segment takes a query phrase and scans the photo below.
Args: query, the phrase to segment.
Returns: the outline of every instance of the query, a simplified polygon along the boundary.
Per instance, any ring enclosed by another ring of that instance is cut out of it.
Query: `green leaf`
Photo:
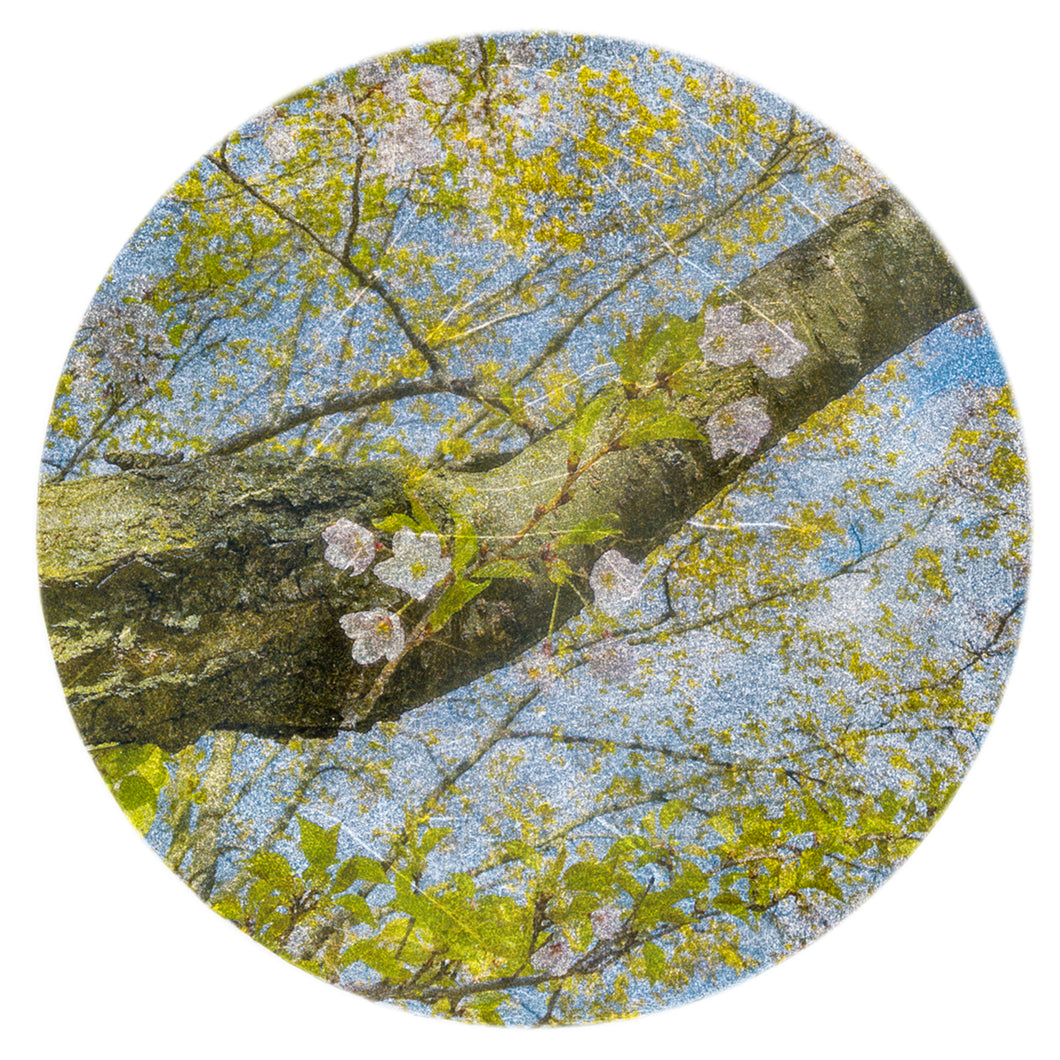
[[[498,1026],[504,1026],[504,1020],[496,1011],[500,1004],[508,999],[506,994],[497,992],[479,994],[477,998],[465,1003],[464,1008],[475,1018],[486,1024]]]
[[[330,893],[337,894],[345,890],[358,879],[356,858],[349,858],[340,865],[336,871]]]
[[[300,845],[303,853],[311,866],[322,868],[329,866],[335,859],[340,825],[336,824],[331,829],[326,829],[299,815],[298,820],[300,831]]]
[[[814,879],[811,886],[819,890],[840,901],[844,901],[844,895],[841,889],[837,883],[830,875],[822,874]]]
[[[390,882],[382,864],[375,859],[362,856],[354,856],[351,860],[355,867],[355,878],[368,882],[380,884],[386,884]]]
[[[375,918],[370,907],[365,899],[360,895],[344,895],[336,899],[336,903],[346,909],[356,918],[357,922],[375,926]]]
[[[646,964],[646,975],[649,981],[653,985],[661,978],[666,968],[666,959],[664,951],[656,944],[648,941],[644,947],[643,952]]]
[[[470,522],[462,516],[454,513],[455,532],[452,565],[453,575],[458,576],[462,573],[478,551],[478,541],[477,536]]]
[[[564,881],[568,887],[574,890],[588,891],[595,894],[609,893],[612,885],[613,869],[606,864],[588,861],[582,861],[571,866],[564,875]]]
[[[153,812],[157,799],[157,794],[153,786],[138,774],[133,773],[123,780],[115,793],[117,800],[124,811],[130,813],[144,807],[150,806]]]
[[[569,531],[560,537],[556,544],[558,548],[562,548],[573,545],[591,544],[603,539],[614,536],[618,533],[617,518],[612,514],[602,517],[594,517],[583,520],[577,524]]]
[[[452,832],[453,828],[443,827],[429,828],[420,839],[419,848],[421,854],[425,855],[431,852],[440,841]]]
[[[440,533],[436,524],[419,500],[406,489],[406,494],[409,500],[413,514],[419,525],[420,530],[428,530],[437,534]]]
[[[630,448],[655,440],[673,439],[706,440],[694,422],[686,417],[676,413],[666,413],[648,422],[644,422],[622,436],[623,443]]]
[[[723,838],[729,842],[734,840],[736,833],[735,824],[731,817],[725,814],[716,814],[710,818],[708,822],[712,828],[720,834]]]
[[[747,913],[747,907],[745,902],[735,894],[731,892],[721,892],[714,898],[712,903],[715,908],[722,912],[737,916],[746,919]]]
[[[422,528],[409,516],[400,513],[396,513],[374,521],[373,525],[382,532],[392,534],[401,529],[409,529],[419,533]]]
[[[433,631],[441,630],[452,616],[481,592],[489,586],[488,582],[477,583],[464,579],[459,579],[449,586],[443,594],[430,617],[430,625]]]
[[[237,922],[243,919],[243,910],[237,897],[228,895],[222,898],[212,905],[213,910],[223,917],[232,921]]]
[[[276,852],[258,851],[245,864],[249,872],[274,888],[290,893],[295,889],[295,879],[289,863],[283,856]]]
[[[522,862],[535,871],[539,871],[542,866],[541,854],[522,840],[512,840],[504,843],[503,848],[511,857]]]
[[[660,826],[665,830],[668,830],[672,824],[679,820],[684,816],[685,810],[685,804],[680,800],[669,800],[661,809],[659,815]]]
[[[391,954],[382,948],[373,940],[361,940],[350,947],[343,955],[344,962],[348,964],[359,960],[380,974],[391,979],[404,979],[407,973],[404,966]]]
[[[516,579],[527,581],[533,578],[533,571],[525,564],[510,559],[502,559],[489,562],[476,570],[471,577],[477,580],[488,580],[496,578]]]

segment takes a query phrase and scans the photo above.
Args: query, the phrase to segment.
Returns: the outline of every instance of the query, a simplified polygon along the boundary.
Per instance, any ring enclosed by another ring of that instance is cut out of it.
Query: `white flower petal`
[[[776,327],[765,325],[762,340],[752,355],[751,360],[768,375],[772,378],[780,378],[788,375],[791,370],[808,352],[808,348],[794,336],[793,326],[789,323],[784,323]]]
[[[574,955],[565,939],[559,938],[546,943],[536,951],[531,958],[530,963],[535,969],[554,975],[564,975],[574,963]]]
[[[594,565],[589,579],[596,606],[607,615],[616,618],[634,604],[642,591],[644,579],[638,567],[616,550],[612,549],[601,555]]]
[[[399,616],[382,609],[373,609],[366,611],[349,613],[340,617],[340,625],[352,642],[351,654],[355,661],[363,665],[374,663],[384,656],[390,661],[396,660],[404,650],[405,638],[404,630]]]
[[[341,569],[348,569],[354,574],[360,574],[370,566],[375,554],[375,535],[368,529],[343,517],[322,532],[322,536],[328,544],[324,557],[329,564]]]
[[[774,323],[761,318],[743,324],[741,307],[727,304],[716,311],[712,306],[704,309],[704,331],[698,343],[706,362],[725,367],[731,367],[750,361],[772,378],[784,377],[808,352],[807,347],[795,337],[793,325],[788,322]]]
[[[424,600],[434,586],[448,574],[451,568],[451,560],[441,555],[441,541],[435,533],[427,532],[418,535],[405,527],[395,533],[393,541],[393,557],[377,565],[375,571],[380,580],[407,593],[418,600]]]
[[[615,937],[620,932],[623,918],[620,910],[612,906],[605,906],[590,913],[590,923],[595,936],[602,940],[608,940]]]
[[[708,419],[707,426],[713,459],[717,461],[731,452],[739,456],[751,455],[757,448],[772,426],[766,403],[762,397],[758,395],[742,399],[718,410]]]

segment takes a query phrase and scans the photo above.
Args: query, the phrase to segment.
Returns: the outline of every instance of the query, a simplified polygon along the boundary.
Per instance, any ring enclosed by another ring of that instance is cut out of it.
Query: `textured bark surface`
[[[38,524],[44,610],[59,670],[77,723],[87,743],[150,742],[175,750],[214,728],[275,736],[328,736],[349,718],[361,729],[418,707],[511,661],[548,631],[556,590],[538,561],[531,582],[500,579],[402,660],[369,711],[362,700],[383,667],[355,664],[337,619],[348,611],[403,604],[405,598],[367,573],[355,578],[324,563],[321,530],[341,516],[366,524],[408,506],[401,472],[382,464],[354,468],[318,459],[295,465],[244,453],[42,487]],[[887,192],[851,209],[744,281],[732,299],[751,304],[772,321],[790,321],[810,352],[785,378],[773,380],[753,368],[702,367],[702,398],[673,398],[675,408],[703,425],[713,411],[753,392],[766,400],[773,427],[754,456],[713,460],[707,443],[665,441],[611,453],[580,481],[570,501],[545,518],[534,532],[552,537],[589,516],[616,515],[616,537],[564,553],[578,579],[586,579],[596,557],[612,546],[639,561],[788,432],[918,338],[973,304],[969,292],[929,232],[901,199]],[[500,467],[477,473],[439,473],[417,482],[416,491],[445,530],[453,510],[464,513],[483,540],[498,541],[521,530],[537,506],[553,498],[567,466],[568,442],[552,433]],[[582,606],[575,592],[562,593],[556,618],[563,622]],[[404,611],[409,627],[431,606],[427,602]],[[617,404],[596,430],[599,439],[622,411]]]

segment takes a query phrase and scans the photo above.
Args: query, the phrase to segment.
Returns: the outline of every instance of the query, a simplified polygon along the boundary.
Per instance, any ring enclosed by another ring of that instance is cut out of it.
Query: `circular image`
[[[842,918],[909,856],[953,795],[987,731],[1014,653],[1027,577],[1028,495],[1018,424],[998,354],[968,288],[920,217],[854,149],[788,103],[705,63],[612,39],[526,33],[437,42],[347,68],[263,111],[210,150],[165,194],[118,257],[90,305],[60,378],[43,459],[38,548],[45,618],[70,709],[101,774],[150,845],[217,912],[284,959],[354,994],[429,1014],[491,1024],[569,1024],[638,1014],[704,996],[785,958]]]

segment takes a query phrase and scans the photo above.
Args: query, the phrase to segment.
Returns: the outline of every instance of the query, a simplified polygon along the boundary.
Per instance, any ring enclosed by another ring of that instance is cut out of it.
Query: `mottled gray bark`
[[[409,509],[401,472],[382,464],[352,467],[315,459],[294,465],[250,452],[42,487],[40,502],[40,557],[45,613],[59,669],[76,720],[87,742],[151,742],[173,750],[216,728],[277,736],[329,736],[348,718],[362,729],[417,707],[513,660],[548,631],[556,590],[537,558],[530,582],[500,579],[401,660],[377,698],[364,703],[384,664],[362,667],[352,660],[337,619],[345,612],[405,602],[369,573],[355,577],[324,564],[321,530],[341,516],[363,523]],[[609,453],[578,481],[568,500],[543,517],[520,551],[591,516],[614,515],[616,536],[563,553],[583,588],[595,558],[612,546],[639,561],[787,433],[909,344],[973,304],[967,289],[926,228],[902,200],[885,192],[849,210],[740,284],[734,296],[775,321],[789,321],[810,351],[786,378],[772,379],[749,365],[727,370],[702,364],[698,397],[670,397],[672,407],[702,425],[720,407],[753,393],[766,401],[773,428],[753,456],[713,459],[709,445],[696,441],[661,441]],[[444,530],[454,510],[469,518],[482,540],[502,541],[524,529],[534,512],[553,500],[567,470],[568,442],[553,432],[501,466],[477,473],[434,473],[415,488]],[[592,452],[623,412],[618,397],[585,451]],[[556,621],[563,622],[582,605],[576,592],[565,590],[559,598]],[[432,603],[405,610],[410,629]]]

